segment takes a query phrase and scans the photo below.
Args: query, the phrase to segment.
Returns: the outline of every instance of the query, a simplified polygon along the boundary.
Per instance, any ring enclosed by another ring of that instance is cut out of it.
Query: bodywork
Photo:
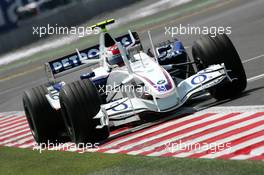
[[[100,118],[102,123],[96,127],[101,128],[106,125],[116,126],[135,121],[140,120],[140,115],[144,112],[153,112],[162,113],[172,111],[181,107],[185,102],[196,94],[203,92],[220,83],[224,83],[224,81],[230,81],[224,64],[213,65],[190,76],[182,77],[175,73],[178,67],[186,66],[185,64],[176,66],[169,63],[168,59],[180,59],[179,63],[183,61],[187,62],[187,54],[181,42],[177,40],[173,42],[166,43],[155,48],[157,53],[157,59],[145,53],[136,41],[134,33],[129,31],[128,34],[115,38],[115,41],[120,51],[125,64],[123,67],[109,67],[106,62],[104,36],[105,33],[101,34],[100,40],[100,44],[49,62],[45,64],[45,69],[51,86],[47,87],[49,93],[46,96],[52,107],[58,111],[60,108],[59,93],[61,88],[66,84],[62,81],[58,82],[55,79],[64,75],[93,65],[98,64],[99,66],[91,71],[80,76],[81,79],[90,79],[96,86],[104,101],[99,112],[94,118]]]

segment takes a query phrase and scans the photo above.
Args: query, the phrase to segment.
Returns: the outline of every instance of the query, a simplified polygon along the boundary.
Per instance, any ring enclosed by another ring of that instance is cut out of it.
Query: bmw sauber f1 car
[[[145,53],[137,33],[128,30],[128,34],[115,38],[107,31],[106,26],[114,22],[114,20],[108,20],[92,26],[101,28],[99,44],[55,60],[45,63],[45,69],[49,82],[38,87],[25,91],[23,95],[23,105],[30,128],[37,143],[66,142],[71,141],[77,144],[101,142],[107,139],[112,128],[141,120],[141,116],[146,112],[161,113],[171,112],[178,109],[189,100],[198,94],[208,92],[215,98],[219,100],[232,98],[242,93],[247,84],[245,72],[238,54],[230,39],[225,34],[214,37],[203,36],[193,43],[192,50],[193,60],[189,57],[182,43],[178,40],[164,42],[154,45],[149,31],[149,37],[152,48]],[[58,80],[58,78],[70,73],[87,68],[92,68],[93,69],[80,76],[80,80],[67,83]],[[92,66],[96,64],[100,66]]]

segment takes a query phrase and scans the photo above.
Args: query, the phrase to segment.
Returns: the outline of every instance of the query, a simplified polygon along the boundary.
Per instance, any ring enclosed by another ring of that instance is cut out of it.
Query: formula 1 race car
[[[221,100],[231,98],[240,94],[245,89],[247,84],[246,75],[239,56],[230,39],[225,34],[214,37],[204,36],[194,42],[192,49],[193,59],[191,60],[181,42],[177,40],[160,43],[154,46],[149,32],[149,36],[152,48],[145,53],[137,33],[129,31],[126,35],[114,38],[108,33],[106,26],[114,22],[114,20],[108,20],[92,26],[101,28],[100,44],[49,62],[45,64],[45,69],[49,82],[40,86],[24,92],[23,99],[24,110],[32,133],[37,143],[45,143],[73,141],[77,144],[101,142],[109,137],[110,128],[141,120],[141,115],[146,112],[161,113],[171,112],[178,109],[190,99],[196,95],[208,91],[214,98]],[[90,72],[81,75],[79,80],[67,84],[63,81],[58,81],[58,78],[65,75],[92,66],[94,67]],[[100,65],[95,68],[94,64]]]

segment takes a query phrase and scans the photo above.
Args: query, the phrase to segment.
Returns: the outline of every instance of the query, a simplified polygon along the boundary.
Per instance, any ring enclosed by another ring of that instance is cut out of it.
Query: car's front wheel
[[[66,133],[66,129],[60,112],[53,109],[50,105],[45,95],[48,93],[45,85],[42,85],[31,89],[24,92],[23,97],[23,105],[25,113],[30,129],[35,140],[38,144],[46,143],[63,143],[69,140],[69,139]]]
[[[60,93],[60,101],[63,118],[67,129],[72,141],[78,144],[82,144],[99,142],[105,140],[109,135],[109,129],[106,125],[100,129],[96,127],[102,124],[100,118],[94,118],[99,111],[102,103],[100,97],[96,88],[90,80],[86,79],[87,80],[81,80],[65,85],[62,89]]]
[[[208,35],[202,37],[194,42],[192,49],[193,58],[197,62],[197,66],[198,70],[204,69],[211,65],[224,63],[226,68],[228,72],[229,77],[233,80],[232,82],[228,81],[227,83],[223,83],[216,86],[211,89],[210,92],[213,97],[220,100],[224,99],[231,98],[240,94],[246,88],[247,84],[247,80],[245,72],[240,58],[238,53],[235,48],[232,42],[226,34],[220,35],[219,33],[216,37],[212,37]]]

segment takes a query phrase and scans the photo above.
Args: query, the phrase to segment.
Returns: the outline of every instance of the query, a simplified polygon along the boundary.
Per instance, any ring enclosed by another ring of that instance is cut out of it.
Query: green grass
[[[38,152],[27,149],[23,149],[0,147],[0,174],[9,175],[18,175],[22,174],[29,175],[36,175],[34,174],[43,175],[48,174],[65,175],[72,174],[76,175],[99,174],[122,174],[120,175],[129,174],[149,174],[153,175],[160,174],[195,175],[263,175],[264,169],[264,163],[260,161],[240,161],[220,160],[198,159],[170,158],[149,157],[139,156],[133,156],[117,154],[85,153],[83,154],[70,152],[46,151],[41,154]]]

